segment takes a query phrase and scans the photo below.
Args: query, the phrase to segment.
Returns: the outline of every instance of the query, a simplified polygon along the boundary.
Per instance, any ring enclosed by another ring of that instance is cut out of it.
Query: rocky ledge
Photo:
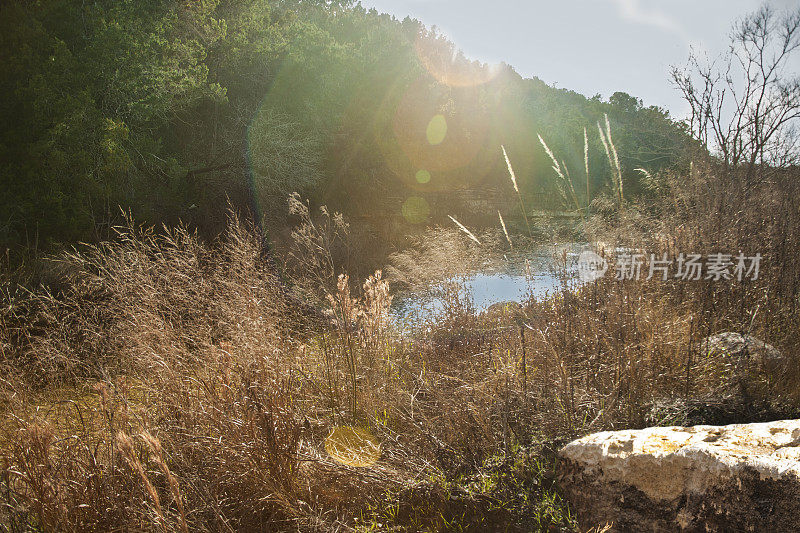
[[[800,531],[800,419],[775,422],[718,426],[664,427],[596,433],[572,442],[561,450],[560,477],[562,487],[583,529],[612,523],[612,531],[760,531],[779,532]]]

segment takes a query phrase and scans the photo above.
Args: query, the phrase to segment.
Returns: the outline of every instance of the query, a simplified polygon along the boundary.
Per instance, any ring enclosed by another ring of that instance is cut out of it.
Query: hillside
[[[131,211],[138,221],[154,224],[184,222],[211,238],[223,230],[227,203],[246,215],[280,228],[284,224],[288,195],[294,192],[358,218],[397,217],[410,197],[419,212],[411,223],[426,223],[459,212],[459,203],[448,200],[449,193],[493,189],[511,193],[500,148],[504,144],[515,164],[520,185],[530,208],[562,209],[550,162],[537,139],[540,133],[574,173],[581,204],[585,203],[583,131],[588,128],[590,196],[599,195],[607,186],[608,168],[596,125],[608,113],[630,193],[640,193],[638,167],[653,171],[685,164],[686,133],[667,113],[620,91],[606,101],[551,87],[536,79],[522,79],[509,65],[489,66],[469,61],[445,38],[413,19],[397,20],[346,2],[231,0],[185,3],[54,0],[38,3],[12,2],[2,5],[0,89],[4,95],[0,117],[0,178],[7,192],[0,201],[0,241],[16,255],[109,238],[123,211]]]

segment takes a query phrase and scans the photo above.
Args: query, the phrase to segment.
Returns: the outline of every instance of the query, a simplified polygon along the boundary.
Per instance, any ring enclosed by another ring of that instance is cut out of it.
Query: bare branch
[[[691,112],[687,120],[690,131],[700,141],[716,152],[727,169],[734,171],[743,166],[748,178],[753,178],[756,172],[762,173],[766,165],[781,165],[793,160],[793,154],[798,153],[798,128],[796,123],[800,118],[800,77],[789,69],[790,62],[800,49],[800,8],[785,12],[778,12],[767,5],[737,22],[731,30],[729,51],[716,61],[702,61],[693,49],[686,68],[672,68],[672,80],[690,106]]]

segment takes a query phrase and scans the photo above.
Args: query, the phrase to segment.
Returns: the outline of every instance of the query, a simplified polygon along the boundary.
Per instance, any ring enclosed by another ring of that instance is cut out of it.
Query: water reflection
[[[575,267],[578,255],[587,246],[580,244],[568,244],[543,247],[530,252],[507,255],[486,264],[480,271],[466,273],[441,281],[426,289],[396,295],[392,309],[393,314],[399,322],[415,322],[429,316],[442,314],[445,309],[445,300],[449,285],[456,284],[478,313],[485,311],[492,304],[505,301],[522,301],[529,298],[542,299],[560,290],[566,285],[577,283]]]

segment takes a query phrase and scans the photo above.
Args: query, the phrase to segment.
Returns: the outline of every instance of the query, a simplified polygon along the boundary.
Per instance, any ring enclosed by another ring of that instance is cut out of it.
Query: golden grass
[[[746,283],[616,281],[610,276],[544,300],[524,301],[520,311],[499,316],[477,315],[459,287],[448,287],[444,314],[411,332],[394,330],[388,316],[392,293],[380,272],[357,285],[342,273],[331,252],[314,259],[314,249],[331,242],[309,216],[288,271],[308,277],[303,294],[328,314],[324,323],[310,314],[265,258],[257,232],[232,217],[229,231],[212,245],[181,229],[158,233],[128,225],[115,241],[63,256],[64,277],[59,287],[25,292],[6,286],[0,334],[5,372],[0,391],[5,418],[0,430],[0,523],[9,530],[328,531],[390,526],[403,530],[447,530],[480,518],[487,529],[544,530],[574,527],[550,474],[547,447],[595,430],[645,426],[663,418],[654,409],[665,403],[703,401],[719,393],[715,366],[702,359],[698,347],[704,336],[723,330],[747,331],[777,346],[796,368],[800,332],[799,275],[793,267],[800,247],[797,185],[789,179],[745,192],[698,170],[696,184],[663,178],[667,201],[649,207],[659,214],[649,241],[635,243],[659,252],[742,249],[768,257],[758,280]],[[406,259],[432,271],[443,262],[441,254],[425,260],[425,251],[460,250],[466,259],[478,247],[461,238],[433,233],[423,251]],[[797,375],[781,383],[755,371],[770,395],[758,401],[795,408]],[[326,438],[347,427],[369,453],[363,462],[345,449],[326,450]],[[640,224],[647,216],[630,209],[614,218],[617,229]],[[644,238],[630,230],[627,239]]]

